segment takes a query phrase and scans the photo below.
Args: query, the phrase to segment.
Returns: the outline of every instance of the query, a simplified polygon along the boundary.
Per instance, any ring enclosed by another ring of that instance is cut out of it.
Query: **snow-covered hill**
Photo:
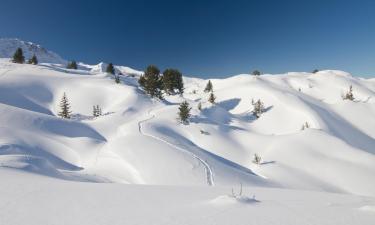
[[[65,64],[66,60],[62,59],[59,55],[53,52],[48,50],[37,44],[30,42],[26,42],[19,39],[13,38],[0,38],[0,58],[11,58],[15,52],[17,48],[22,48],[24,55],[26,59],[29,59],[35,54],[40,62],[49,63]]]
[[[58,65],[47,63],[39,65],[15,64],[0,58],[0,178],[0,209],[0,224],[69,224],[125,224],[227,224],[234,221],[238,224],[246,224],[250,221],[257,224],[374,224],[375,217],[375,83],[373,79],[358,78],[341,71],[321,71],[315,74],[305,73],[253,76],[245,74],[223,79],[211,79],[217,99],[214,105],[208,102],[208,93],[202,92],[208,80],[184,77],[185,94],[181,96],[168,96],[162,101],[149,99],[138,86],[137,75],[141,73],[126,67],[116,67],[121,73],[121,84],[115,84],[113,76],[103,73],[104,63],[93,66],[81,64],[79,70],[70,70]],[[178,104],[186,99],[192,107],[192,117],[189,125],[182,125],[176,121]],[[75,116],[69,120],[58,118],[59,102],[65,91]],[[252,114],[252,99],[264,101],[266,111],[257,119]],[[342,100],[342,95],[348,91],[352,84],[355,101]],[[244,187],[244,195],[236,198],[230,197],[232,186],[237,193],[241,183]],[[103,116],[92,118],[92,109],[95,104],[102,108]],[[259,165],[252,163],[254,154],[260,155],[264,161]],[[311,128],[300,129],[307,122]],[[198,103],[202,103],[202,110],[198,110]]]

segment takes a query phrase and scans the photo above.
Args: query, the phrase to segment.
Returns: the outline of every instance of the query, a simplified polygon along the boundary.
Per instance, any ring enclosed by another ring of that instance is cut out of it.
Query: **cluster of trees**
[[[65,119],[70,119],[72,113],[70,104],[65,92],[64,92],[61,100],[59,105],[60,109],[58,116]],[[93,115],[94,117],[98,117],[102,115],[102,110],[100,106],[98,105],[94,105],[93,108]]]
[[[23,54],[22,48],[17,48],[17,49],[12,58],[12,62],[14,63],[18,63],[21,64],[25,63],[25,58]],[[29,64],[37,65],[38,64],[38,60],[35,54],[26,62]]]
[[[163,99],[163,92],[169,95],[179,94],[183,94],[184,88],[182,77],[182,74],[178,70],[174,69],[166,69],[161,76],[160,71],[155,65],[149,65],[146,69],[143,75],[140,77],[138,82],[145,92],[153,98]]]
[[[209,80],[205,87],[204,92],[209,93],[210,93],[209,96],[208,100],[211,104],[215,104],[216,97],[213,92],[213,86],[210,80]]]

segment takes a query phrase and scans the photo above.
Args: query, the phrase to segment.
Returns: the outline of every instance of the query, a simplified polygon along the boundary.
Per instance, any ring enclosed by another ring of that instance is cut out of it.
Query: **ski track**
[[[145,133],[142,129],[142,127],[143,123],[144,123],[151,120],[155,118],[155,115],[151,113],[153,109],[149,109],[147,114],[151,116],[150,117],[139,121],[138,124],[139,131],[142,135],[153,138],[154,139],[164,143],[178,150],[188,154],[190,155],[201,163],[204,167],[206,174],[206,181],[209,186],[215,186],[213,172],[209,164],[204,160],[188,150],[175,145],[159,137],[155,136],[154,135]]]

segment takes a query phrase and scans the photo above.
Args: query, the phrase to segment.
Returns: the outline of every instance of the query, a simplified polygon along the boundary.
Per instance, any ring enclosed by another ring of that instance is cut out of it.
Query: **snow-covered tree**
[[[12,62],[14,63],[18,63],[23,64],[25,62],[25,58],[23,54],[22,48],[17,48],[17,49],[13,56]]]
[[[210,80],[209,79],[208,83],[207,83],[205,88],[204,91],[204,92],[208,93],[206,92],[212,92],[213,90],[213,86]]]
[[[69,62],[67,66],[67,69],[77,69],[78,67],[76,61],[72,60],[74,61]]]
[[[186,101],[185,101],[181,103],[179,107],[178,118],[181,123],[186,124],[187,124],[189,119],[191,115],[190,113],[191,107],[190,107],[188,102]]]
[[[161,93],[162,85],[162,81],[160,75],[160,70],[155,66],[151,65],[146,68],[145,74],[140,77],[140,78],[138,82],[145,92],[152,97],[156,97],[160,99],[163,99],[162,92]]]
[[[60,117],[69,119],[70,117],[71,119],[71,114],[69,101],[68,100],[66,96],[66,93],[64,92],[63,96],[60,102],[60,110],[61,110],[58,114]]]
[[[260,99],[254,103],[253,104],[254,108],[253,111],[253,115],[257,117],[258,119],[261,115],[261,114],[265,111],[264,104]]]
[[[208,100],[211,104],[215,104],[216,97],[212,91],[209,96]]]
[[[175,94],[175,90],[177,90],[179,94],[182,94],[184,88],[182,76],[181,72],[175,69],[166,69],[163,73],[162,80],[164,92],[170,95],[173,94]]]
[[[35,54],[32,56],[33,57],[28,60],[28,64],[30,64],[37,65],[38,63],[38,61],[36,55]]]
[[[260,156],[258,154],[254,154],[253,164],[254,163],[259,165],[260,164],[262,160]]]
[[[106,72],[110,74],[115,74],[115,70],[113,64],[111,63],[109,63],[106,69]]]
[[[353,101],[354,99],[353,91],[352,86],[351,84],[348,91],[343,98],[344,100],[348,100]]]

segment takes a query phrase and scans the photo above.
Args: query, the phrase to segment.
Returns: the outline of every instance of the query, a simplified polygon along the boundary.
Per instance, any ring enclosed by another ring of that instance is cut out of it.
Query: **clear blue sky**
[[[214,1],[204,0],[148,0],[120,1],[108,0],[104,1],[94,0],[89,1],[57,0],[0,0],[0,37],[16,37],[38,43],[58,53],[65,58],[91,63],[96,63],[102,61],[131,66],[137,69],[143,69],[150,64],[158,65],[162,69],[169,67],[180,69],[184,74],[205,77],[221,77],[241,73],[248,73],[257,68],[266,73],[280,73],[290,71],[310,71],[314,69],[342,69],[357,75],[375,77],[375,0],[262,0],[257,1],[243,0]]]

